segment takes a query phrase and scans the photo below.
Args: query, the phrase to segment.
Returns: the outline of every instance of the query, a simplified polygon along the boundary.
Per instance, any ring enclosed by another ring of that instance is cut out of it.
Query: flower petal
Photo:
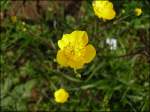
[[[85,46],[88,42],[88,36],[86,31],[73,31],[71,34],[71,35],[74,40],[75,44],[77,44],[78,46],[79,42],[82,46]]]
[[[68,66],[67,63],[68,60],[65,55],[63,51],[64,50],[59,50],[57,53],[57,58],[56,59],[59,64],[63,66]]]
[[[114,9],[105,9],[101,14],[102,18],[105,19],[110,20],[113,19],[116,15],[116,11],[115,13]]]
[[[62,49],[68,45],[70,40],[70,34],[64,34],[61,40],[58,41],[58,45],[60,49]]]
[[[81,61],[77,60],[73,61],[74,60],[69,60],[68,63],[70,67],[75,69],[79,69],[83,68],[84,63]]]
[[[88,62],[92,61],[96,54],[96,51],[94,47],[92,47],[94,46],[90,44],[86,46],[84,50],[85,50],[84,53],[84,59],[85,63],[90,63]]]

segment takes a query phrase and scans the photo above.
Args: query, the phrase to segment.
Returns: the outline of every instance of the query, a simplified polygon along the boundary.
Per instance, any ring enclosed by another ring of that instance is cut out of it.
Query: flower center
[[[83,54],[81,52],[83,48],[81,45],[72,45],[70,44],[64,48],[65,54],[67,58],[73,60],[81,56]]]

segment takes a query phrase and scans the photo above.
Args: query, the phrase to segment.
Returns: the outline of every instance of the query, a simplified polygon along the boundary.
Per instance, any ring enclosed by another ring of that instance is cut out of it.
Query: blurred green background
[[[147,0],[111,0],[117,15],[112,21],[104,21],[95,16],[92,6],[92,0],[82,1],[69,0],[61,1],[63,0],[41,1],[32,1],[26,0],[22,1],[0,0],[1,6],[0,14],[1,18],[0,32],[0,49],[0,62],[1,70],[0,68],[1,75],[0,80],[1,94],[0,98],[1,102],[0,106],[2,111],[119,111],[144,112],[149,111],[150,99],[149,95],[150,59],[150,10],[149,12],[150,2]],[[55,60],[58,49],[57,41],[62,38],[63,33],[70,33],[75,30],[82,30],[87,31],[89,38],[89,42],[95,46],[97,53],[96,57],[90,64],[86,64],[83,69],[77,70],[77,72],[69,68],[63,68],[58,65]],[[69,92],[70,96],[68,102],[61,104],[55,103],[53,93],[61,87],[65,88]],[[109,45],[106,43],[106,39],[112,39],[112,38],[117,40],[117,49],[111,50]],[[136,7],[142,8],[143,12],[141,16],[135,16],[134,11]]]

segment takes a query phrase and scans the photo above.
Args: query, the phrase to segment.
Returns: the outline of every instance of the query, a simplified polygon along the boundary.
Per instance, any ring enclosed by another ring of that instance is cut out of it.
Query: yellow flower
[[[69,94],[65,89],[61,88],[62,89],[58,89],[57,92],[56,90],[54,94],[55,100],[57,103],[63,103],[67,101],[69,97]]]
[[[22,31],[26,32],[24,31],[28,30],[26,28],[22,28]]]
[[[59,64],[63,66],[68,67],[68,66],[75,69],[79,69],[82,68],[85,63],[88,63],[92,61],[96,54],[96,51],[94,47],[90,44],[88,44],[88,36],[86,32],[84,31],[74,31],[70,34],[64,34],[61,40],[58,41],[58,45],[60,49],[57,53],[57,57],[56,59]]]
[[[140,8],[135,8],[135,10],[134,11],[136,16],[140,16],[142,13],[142,9]]]
[[[116,13],[114,9],[113,10],[113,5],[110,1],[106,0],[95,0],[95,2],[94,0],[92,4],[95,14],[96,15],[100,18],[103,18],[105,20],[109,20],[113,19],[116,15]]]
[[[124,14],[126,12],[125,9],[123,9],[120,11]]]
[[[14,23],[16,23],[17,19],[17,17],[15,16],[11,16],[11,21]]]

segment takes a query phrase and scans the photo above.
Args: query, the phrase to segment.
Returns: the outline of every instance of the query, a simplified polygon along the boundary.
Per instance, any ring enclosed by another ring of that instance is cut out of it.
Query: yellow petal
[[[84,63],[83,62],[79,60],[76,60],[72,61],[74,60],[70,60],[69,59],[68,64],[71,68],[78,69],[84,68],[83,67]]]
[[[107,8],[113,8],[113,4],[109,1],[107,0],[103,1],[105,0],[101,1],[97,0],[95,1],[93,1],[92,5],[97,8],[101,9],[102,7],[102,9]]]
[[[69,43],[70,38],[70,34],[64,34],[61,40],[58,41],[58,45],[60,49],[62,49],[68,45]]]
[[[85,46],[88,42],[88,36],[86,31],[80,31],[76,30],[78,31],[73,31],[71,34],[72,37],[74,41],[73,43],[78,44],[76,45],[81,44],[83,46]]]
[[[94,58],[96,54],[96,51],[93,45],[90,44],[86,46],[84,50],[85,50],[84,53],[84,59],[85,63],[87,63],[91,62]]]
[[[65,55],[63,51],[64,50],[59,50],[57,53],[57,58],[56,59],[59,64],[63,66],[68,66],[67,63],[68,60]]]
[[[116,12],[112,9],[105,9],[101,14],[102,18],[105,19],[110,20],[114,18],[116,14]]]

